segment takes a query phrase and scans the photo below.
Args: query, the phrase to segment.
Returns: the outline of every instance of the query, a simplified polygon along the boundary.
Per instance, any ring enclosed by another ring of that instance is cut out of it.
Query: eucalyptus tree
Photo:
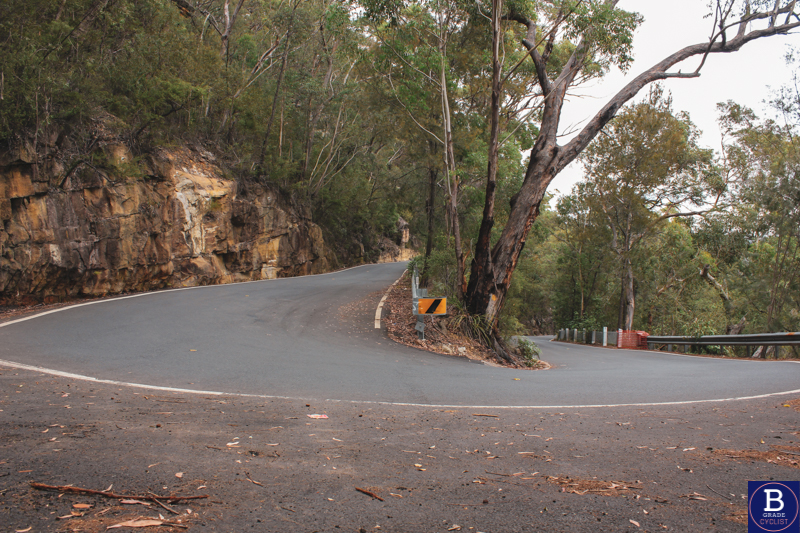
[[[620,284],[619,327],[626,330],[632,329],[635,309],[635,284],[633,251],[668,219],[700,215],[714,209],[726,190],[726,185],[713,168],[711,151],[698,146],[699,132],[685,114],[674,115],[670,99],[659,86],[654,86],[645,101],[627,108],[613,119],[581,156],[588,180],[598,192],[594,198],[610,230],[610,248],[619,259]]]
[[[553,232],[554,238],[560,243],[559,258],[559,275],[563,279],[558,291],[564,293],[558,296],[557,312],[559,323],[571,327],[582,327],[586,324],[588,316],[592,311],[597,316],[597,310],[590,309],[595,296],[601,289],[609,272],[614,270],[607,245],[610,233],[605,220],[604,214],[596,200],[598,192],[595,184],[590,181],[582,181],[575,185],[570,194],[559,198],[556,208],[557,218],[557,230]]]
[[[365,0],[367,18],[372,22],[371,32],[377,42],[374,67],[385,78],[389,100],[397,107],[397,112],[411,121],[421,135],[426,138],[425,144],[432,155],[440,159],[438,165],[432,161],[428,167],[429,185],[426,205],[428,231],[423,278],[426,277],[433,238],[435,195],[438,178],[441,170],[446,199],[446,210],[449,234],[453,236],[457,273],[456,294],[463,298],[464,284],[464,256],[459,215],[459,192],[463,173],[459,173],[454,136],[454,125],[464,110],[462,105],[466,86],[463,82],[468,66],[462,61],[458,63],[450,53],[450,48],[464,44],[463,33],[469,15],[464,8],[464,2],[457,0],[414,0],[402,3],[389,3],[372,0]]]
[[[513,1],[494,0],[479,3],[482,15],[488,19],[492,36],[492,75],[491,122],[484,215],[473,258],[468,287],[465,297],[467,309],[472,313],[484,315],[494,324],[501,309],[528,232],[536,217],[548,186],[555,176],[580,154],[625,104],[651,83],[662,80],[699,77],[707,59],[713,54],[734,52],[752,41],[789,32],[800,25],[799,7],[793,0],[759,1],[717,0],[711,3],[711,35],[708,40],[666,54],[665,58],[638,75],[608,100],[599,112],[575,135],[562,144],[560,139],[562,116],[567,94],[578,84],[599,76],[611,65],[627,68],[631,60],[632,33],[640,20],[639,16],[618,8],[616,0]],[[500,123],[505,81],[510,72],[516,72],[519,62],[504,63],[504,58],[513,57],[511,50],[526,50],[525,60],[534,64],[537,89],[531,96],[538,99],[542,111],[536,115],[536,134],[522,185],[514,198],[508,220],[496,240],[492,239],[497,183],[495,169],[497,165]],[[671,70],[689,58],[699,58],[695,68]]]
[[[736,193],[738,200],[733,209],[725,214],[725,218],[746,236],[746,248],[737,258],[736,267],[727,281],[736,288],[737,295],[746,294],[746,305],[750,310],[750,323],[767,331],[796,330],[800,325],[800,253],[800,140],[798,133],[800,115],[795,114],[800,100],[797,95],[784,91],[778,108],[782,124],[776,120],[761,120],[750,110],[730,102],[720,106],[723,113],[722,125],[730,140],[725,147],[730,162],[738,171],[740,179]]]

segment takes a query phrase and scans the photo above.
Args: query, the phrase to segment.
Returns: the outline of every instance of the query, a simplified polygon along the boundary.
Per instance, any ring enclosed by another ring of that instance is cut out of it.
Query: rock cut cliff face
[[[74,297],[114,294],[125,292],[275,278],[323,272],[329,269],[321,230],[302,208],[290,205],[275,189],[259,184],[240,185],[228,178],[211,153],[188,149],[164,150],[135,162],[125,146],[116,144],[104,147],[102,168],[86,160],[66,169],[58,162],[36,166],[30,153],[23,149],[0,156],[0,302],[13,303],[57,300]]]

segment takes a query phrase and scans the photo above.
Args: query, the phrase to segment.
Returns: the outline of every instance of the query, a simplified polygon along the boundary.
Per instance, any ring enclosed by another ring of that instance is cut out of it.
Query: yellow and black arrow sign
[[[447,315],[446,306],[446,298],[420,298],[418,301],[418,314],[423,315]]]

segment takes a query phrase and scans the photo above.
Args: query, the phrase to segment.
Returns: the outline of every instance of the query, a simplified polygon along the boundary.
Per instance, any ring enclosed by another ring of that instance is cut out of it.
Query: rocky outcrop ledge
[[[303,208],[289,204],[277,191],[263,184],[241,184],[229,178],[208,151],[184,149],[166,150],[134,160],[126,147],[118,144],[104,147],[100,166],[96,158],[71,163],[69,168],[58,162],[35,165],[31,152],[21,149],[0,156],[0,303],[51,302],[73,297],[94,296],[146,290],[265,279],[323,272],[329,269],[321,231]]]

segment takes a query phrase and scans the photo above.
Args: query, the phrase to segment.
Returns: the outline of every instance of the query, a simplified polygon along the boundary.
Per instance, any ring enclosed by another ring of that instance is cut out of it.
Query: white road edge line
[[[485,409],[519,410],[542,409],[614,408],[621,407],[649,407],[704,404],[761,399],[792,394],[800,394],[800,389],[750,396],[715,399],[644,403],[605,404],[561,405],[470,405],[448,404],[434,404],[363,400],[322,399],[322,401],[338,403],[380,405],[385,406],[436,408]],[[0,366],[41,373],[59,377],[110,385],[178,393],[278,400],[300,400],[305,401],[318,399],[285,396],[200,390],[159,386],[103,379],[8,361],[0,360]]]
[[[374,328],[379,330],[381,327],[381,321],[382,309],[386,300],[392,289],[403,277],[408,271],[407,268],[396,281],[389,287],[384,295],[380,301],[377,307],[375,315]]]

